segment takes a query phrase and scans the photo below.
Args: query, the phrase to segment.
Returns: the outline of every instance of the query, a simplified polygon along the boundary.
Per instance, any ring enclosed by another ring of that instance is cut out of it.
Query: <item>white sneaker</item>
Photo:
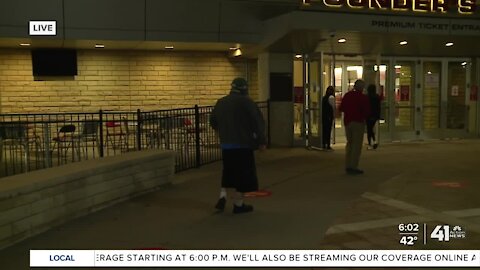
[[[373,150],[374,148],[372,146],[368,145],[367,148],[367,150]]]

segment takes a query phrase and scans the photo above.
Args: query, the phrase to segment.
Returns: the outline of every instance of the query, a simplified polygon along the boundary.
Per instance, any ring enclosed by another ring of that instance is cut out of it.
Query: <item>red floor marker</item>
[[[144,248],[138,248],[134,250],[169,250],[168,248],[160,247],[146,247]]]
[[[435,181],[431,183],[433,184],[432,185],[436,187],[456,188],[464,188],[465,186],[465,184],[461,182],[455,182],[439,181]]]
[[[244,196],[247,197],[268,197],[272,195],[272,193],[271,191],[263,190],[257,190],[259,191],[249,192],[245,193]]]

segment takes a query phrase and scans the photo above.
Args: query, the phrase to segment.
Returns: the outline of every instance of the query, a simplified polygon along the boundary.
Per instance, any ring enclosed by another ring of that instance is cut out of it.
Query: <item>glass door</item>
[[[443,79],[442,72],[442,61],[424,61],[422,65],[422,83],[423,87],[422,100],[422,132],[424,138],[440,138],[441,126],[441,113],[442,87],[441,87]]]
[[[469,120],[470,81],[470,66],[469,61],[463,60],[454,60],[444,59],[432,60],[428,59],[421,62],[422,74],[421,117],[421,131],[423,139],[435,138],[439,139],[444,138],[457,138],[466,137],[470,125]]]
[[[471,78],[469,104],[469,124],[468,131],[470,135],[475,136],[480,136],[480,101],[478,97],[479,96],[480,76],[480,58],[475,58],[471,64]]]
[[[447,122],[446,129],[460,130],[466,128],[466,76],[466,62],[448,62],[448,77],[447,92],[448,90],[447,99]]]
[[[334,112],[334,121],[331,134],[331,140],[330,144],[332,145],[337,142],[339,137],[344,137],[344,132],[342,128],[342,115],[338,108],[339,108],[343,93],[343,84],[342,86],[343,78],[343,69],[341,65],[339,67],[337,64],[335,55],[324,55],[323,60],[323,65],[322,74],[323,78],[322,82],[322,97],[326,94],[326,90],[329,86],[333,86],[334,88],[335,105]],[[341,142],[343,139],[340,139]]]
[[[302,55],[298,55],[294,58],[293,65],[293,73],[294,95],[293,114],[294,126],[294,135],[293,142],[295,146],[305,146],[305,139],[306,135],[305,130],[305,105],[304,107],[305,99],[305,92],[306,90],[304,84],[304,70],[305,64]]]
[[[336,63],[335,60],[332,64],[333,70],[332,85],[334,88],[335,102],[334,123],[333,134],[332,138],[334,143],[341,142],[345,142],[345,134],[343,126],[343,117],[342,113],[339,109],[343,96],[347,92],[346,87],[344,83],[345,81],[344,76],[345,72],[344,71],[344,67],[342,63]]]
[[[346,142],[345,135],[343,120],[343,115],[339,109],[342,99],[345,94],[352,89],[354,84],[357,79],[363,79],[363,63],[361,60],[357,61],[353,60],[341,60],[339,61],[335,61],[334,65],[332,81],[332,86],[334,86],[335,92],[335,113],[333,135],[332,137],[335,143],[342,143]]]
[[[416,120],[416,104],[417,100],[416,93],[416,65],[415,61],[401,60],[396,60],[392,69],[393,73],[393,99],[393,125],[392,136],[394,140],[402,140],[415,139],[417,135],[416,128],[417,127]]]
[[[370,58],[362,60],[363,70],[355,63],[344,61],[336,61],[335,69],[332,73],[336,91],[337,105],[341,103],[341,98],[352,86],[355,79],[363,77],[367,84],[376,83],[377,91],[381,98],[381,118],[377,132],[382,140],[404,140],[454,138],[464,138],[479,132],[478,85],[469,83],[476,78],[476,70],[472,72],[472,68],[480,67],[480,63],[475,65],[470,60],[460,59],[434,58],[381,58],[377,55],[377,59]],[[337,140],[343,136],[343,124],[341,114],[337,113],[335,133]]]
[[[316,148],[320,149],[322,146],[322,138],[321,134],[322,129],[321,116],[321,100],[323,92],[322,90],[323,82],[322,59],[322,53],[313,53],[315,54],[308,55],[306,61],[306,82],[307,90],[305,104],[306,111],[308,119],[307,120],[307,146],[311,148]]]
[[[391,77],[387,76],[389,69],[390,65],[388,59],[383,59],[379,56],[369,58],[364,61],[364,67],[363,76],[367,86],[370,84],[375,84],[377,93],[379,95],[381,103],[380,119],[377,123],[375,130],[376,136],[378,141],[391,141],[391,136],[389,127],[390,119],[389,115],[390,111],[389,107],[391,102],[389,102],[390,95],[388,91],[385,90],[388,88],[389,81],[386,80]]]
[[[293,112],[294,122],[294,146],[305,146],[311,148],[321,148],[322,144],[321,101],[323,94],[324,75],[322,62],[323,60],[323,53],[315,53],[307,55],[297,55],[293,62],[294,76],[294,108]]]
[[[446,122],[447,136],[454,136],[466,133],[468,120],[468,109],[467,105],[469,97],[470,90],[468,86],[469,84],[469,66],[467,61],[449,61],[447,67],[447,88],[446,103],[447,107],[446,114]]]

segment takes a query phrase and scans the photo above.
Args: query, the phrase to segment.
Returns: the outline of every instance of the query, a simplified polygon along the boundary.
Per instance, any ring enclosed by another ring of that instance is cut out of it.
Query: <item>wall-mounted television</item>
[[[32,66],[34,76],[72,76],[77,75],[77,55],[76,50],[60,49],[36,49],[32,51]]]

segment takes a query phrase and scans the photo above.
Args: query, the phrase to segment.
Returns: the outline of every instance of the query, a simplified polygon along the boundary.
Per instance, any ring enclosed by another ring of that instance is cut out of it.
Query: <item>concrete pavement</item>
[[[389,144],[381,145],[376,151],[363,151],[360,167],[366,171],[364,175],[351,176],[344,172],[344,145],[336,145],[333,152],[311,151],[299,148],[271,149],[256,155],[261,189],[271,191],[271,196],[246,199],[256,208],[253,213],[232,215],[232,203],[228,201],[225,213],[216,213],[213,207],[218,197],[221,166],[219,162],[178,174],[173,185],[73,221],[4,250],[0,251],[0,264],[2,269],[28,269],[30,249],[270,249],[478,249],[480,245],[480,197],[478,193],[480,186],[480,140],[455,140]],[[459,225],[466,234],[466,239],[452,239],[448,242],[441,242],[429,238],[434,227],[440,224]],[[398,227],[399,223],[418,223],[420,227],[427,226],[428,235],[419,235],[413,246],[401,245]]]

